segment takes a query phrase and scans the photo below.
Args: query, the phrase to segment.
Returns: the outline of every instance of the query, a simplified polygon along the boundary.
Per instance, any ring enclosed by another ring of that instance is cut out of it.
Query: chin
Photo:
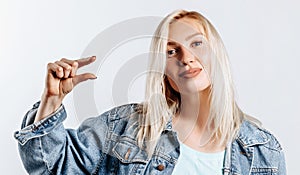
[[[184,87],[182,87],[179,89],[179,93],[184,94],[194,94],[203,92],[208,91],[209,88],[210,90],[210,84],[194,84],[192,85],[188,85]]]
[[[189,95],[187,94],[192,95],[197,94],[202,92],[207,91],[205,90],[209,88],[206,87],[201,87],[197,88],[185,88],[179,91],[180,94],[182,94]]]

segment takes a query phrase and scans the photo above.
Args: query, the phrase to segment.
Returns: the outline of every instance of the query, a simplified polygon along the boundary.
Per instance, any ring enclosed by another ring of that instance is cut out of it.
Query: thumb
[[[97,78],[94,74],[90,73],[83,73],[85,74],[80,74],[75,76],[74,78],[73,76],[72,82],[73,80],[73,85],[75,86],[80,83],[87,80],[91,79],[95,79]]]

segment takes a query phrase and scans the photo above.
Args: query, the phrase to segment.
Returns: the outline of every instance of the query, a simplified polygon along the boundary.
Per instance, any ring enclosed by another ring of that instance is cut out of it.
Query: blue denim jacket
[[[33,107],[26,115],[23,121],[21,130],[14,133],[19,143],[19,151],[24,165],[28,173],[33,174],[61,174],[65,175],[86,174],[131,174],[158,174],[171,175],[180,154],[179,144],[177,135],[172,129],[171,121],[169,122],[162,133],[152,156],[148,156],[145,150],[138,148],[136,137],[140,113],[136,112],[140,109],[140,104],[131,104],[120,106],[106,112],[99,116],[94,118],[90,118],[83,122],[77,130],[69,129],[65,129],[62,123],[66,116],[66,112],[63,105],[52,115],[36,123],[33,122],[39,103],[36,103]],[[280,145],[274,136],[267,131],[258,127],[245,120],[242,124],[238,135],[234,141],[226,147],[224,163],[223,174],[229,175],[270,174],[282,175],[286,174],[284,155]]]

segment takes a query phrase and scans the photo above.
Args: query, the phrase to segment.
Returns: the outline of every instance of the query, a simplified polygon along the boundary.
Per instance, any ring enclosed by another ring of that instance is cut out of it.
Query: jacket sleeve
[[[26,170],[29,174],[92,174],[95,170],[98,163],[99,159],[103,153],[103,150],[107,133],[107,112],[96,118],[92,118],[85,120],[77,130],[69,129],[65,129],[62,123],[66,117],[66,112],[63,105],[55,112],[46,118],[38,122],[33,123],[39,104],[39,102],[34,105],[32,109],[28,111],[23,120],[21,130],[15,132],[14,136],[19,142],[18,146],[20,155]]]
[[[281,175],[285,175],[287,174],[286,165],[285,158],[283,150],[280,151],[280,156],[278,160],[279,160],[278,170],[278,174]]]

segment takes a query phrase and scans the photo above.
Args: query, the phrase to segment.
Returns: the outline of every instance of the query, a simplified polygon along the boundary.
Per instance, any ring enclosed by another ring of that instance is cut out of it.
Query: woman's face
[[[172,88],[182,94],[189,94],[199,92],[205,89],[210,86],[210,82],[208,72],[209,72],[208,45],[203,27],[199,24],[196,23],[196,20],[187,18],[182,18],[170,24],[168,40],[167,51],[166,74]]]

